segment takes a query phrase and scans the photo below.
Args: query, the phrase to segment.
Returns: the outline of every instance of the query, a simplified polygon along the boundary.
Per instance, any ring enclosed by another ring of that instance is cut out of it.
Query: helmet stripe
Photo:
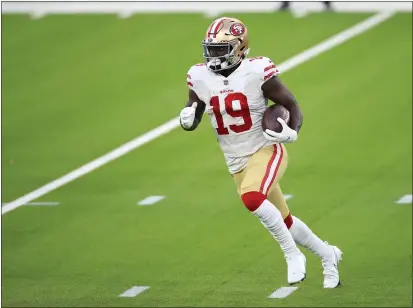
[[[213,32],[214,26],[218,23],[220,19],[218,19],[214,21],[210,26],[208,30],[209,37],[213,37]]]
[[[208,29],[208,34],[212,32],[212,29],[213,27],[216,22],[215,20],[210,26]]]
[[[222,22],[226,19],[222,18],[218,23],[215,28],[213,32],[214,32],[214,37],[216,37],[217,31],[218,33],[220,26],[224,23]]]
[[[223,21],[227,18],[222,18],[215,20],[211,25],[208,30],[209,39],[210,38],[215,38],[218,31],[220,27],[223,23]]]

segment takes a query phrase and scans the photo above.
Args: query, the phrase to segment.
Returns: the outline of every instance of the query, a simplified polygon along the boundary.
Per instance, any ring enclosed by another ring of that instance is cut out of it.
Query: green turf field
[[[412,14],[397,14],[379,26],[305,63],[281,76],[300,102],[305,118],[298,143],[288,146],[290,161],[288,170],[281,183],[284,192],[294,196],[288,203],[294,214],[306,222],[320,237],[340,247],[345,254],[340,269],[343,286],[335,290],[323,291],[321,263],[307,252],[307,278],[292,295],[283,300],[267,299],[269,294],[286,284],[286,265],[279,247],[257,220],[245,210],[239,199],[207,118],[196,132],[188,133],[177,129],[37,200],[61,202],[59,206],[24,206],[2,216],[2,306],[9,306],[287,306],[412,306],[412,204],[398,205],[394,202],[405,194],[411,194],[412,142]],[[211,20],[199,15],[139,15],[120,20],[116,15],[50,16],[37,20],[24,16],[3,15],[2,27],[2,202],[9,202],[63,175],[178,115],[186,101],[187,93],[185,74],[191,65],[202,61],[200,41]],[[279,63],[366,18],[369,14],[313,14],[297,20],[287,13],[236,15],[249,26],[251,56],[265,55]],[[150,286],[149,290],[134,298],[118,298],[120,294],[133,286]],[[165,199],[152,206],[138,206],[136,202],[152,195],[165,195]]]

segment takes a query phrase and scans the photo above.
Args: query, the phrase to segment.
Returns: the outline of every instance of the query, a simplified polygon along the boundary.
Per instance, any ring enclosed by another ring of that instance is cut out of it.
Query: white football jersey
[[[249,156],[263,147],[272,144],[264,138],[261,123],[263,115],[268,103],[261,89],[262,84],[271,77],[277,75],[278,71],[272,61],[268,57],[245,58],[236,70],[227,77],[221,75],[208,70],[205,64],[198,64],[191,67],[187,75],[187,84],[206,105],[206,112],[209,116],[220,146],[224,154],[230,173],[237,173],[246,167]]]

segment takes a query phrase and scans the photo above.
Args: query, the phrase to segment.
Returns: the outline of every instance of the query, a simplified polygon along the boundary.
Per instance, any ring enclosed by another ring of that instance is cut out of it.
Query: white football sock
[[[292,215],[293,219],[293,223],[289,230],[295,242],[300,245],[307,249],[322,259],[330,257],[331,251],[328,244],[324,242],[311,231],[307,225],[298,218]]]
[[[268,200],[264,200],[264,201],[257,210],[252,213],[259,218],[261,222],[270,233],[280,245],[285,255],[288,256],[295,254],[300,253],[299,249],[297,247],[291,234],[283,221],[282,216],[278,209]]]

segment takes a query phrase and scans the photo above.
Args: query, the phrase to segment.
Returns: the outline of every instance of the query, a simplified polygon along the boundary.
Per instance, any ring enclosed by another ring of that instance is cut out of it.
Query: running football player
[[[287,167],[288,158],[284,143],[296,142],[303,120],[301,110],[293,95],[278,77],[278,71],[274,63],[267,57],[247,58],[248,50],[248,32],[246,26],[238,19],[227,17],[216,19],[209,27],[202,42],[204,53],[205,63],[193,65],[187,74],[187,82],[189,89],[189,100],[180,114],[180,124],[185,131],[193,131],[198,127],[205,111],[209,116],[216,133],[217,139],[226,159],[228,168],[233,178],[242,201],[247,209],[256,216],[279,244],[285,256],[288,270],[288,283],[293,284],[302,281],[306,275],[306,259],[295,243],[309,250],[321,259],[324,277],[323,288],[336,288],[340,283],[338,266],[342,253],[338,248],[323,241],[312,232],[305,223],[291,214],[282,193],[279,183]],[[286,107],[290,113],[290,122],[288,126],[280,117],[278,120],[284,129],[279,133],[269,130],[263,131],[261,125],[263,114],[267,107],[269,100]]]

